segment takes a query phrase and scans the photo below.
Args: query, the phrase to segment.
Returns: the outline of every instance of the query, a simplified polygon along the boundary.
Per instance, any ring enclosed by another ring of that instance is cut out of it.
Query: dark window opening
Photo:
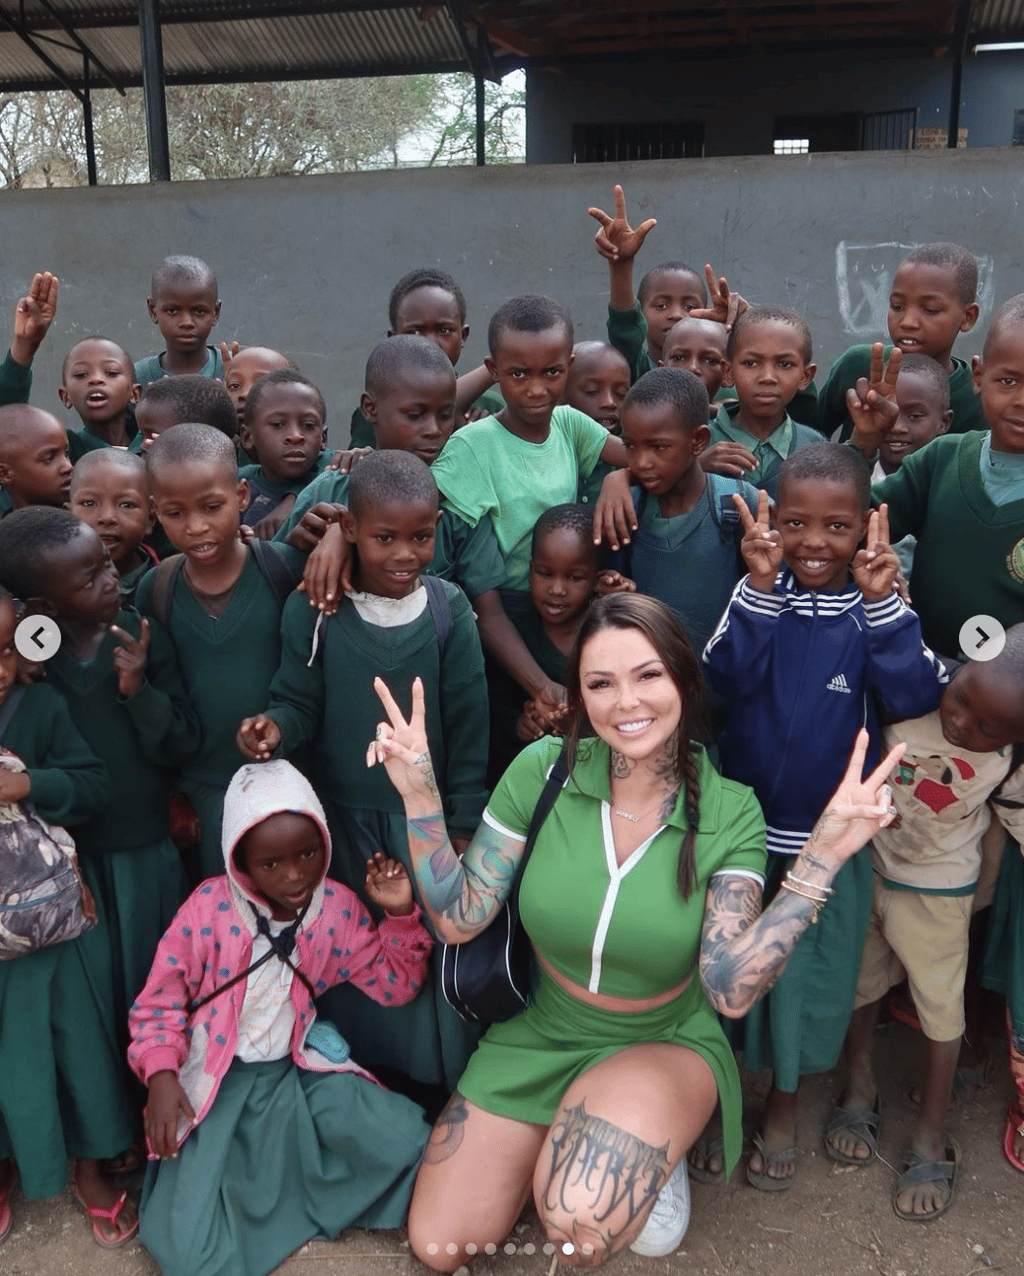
[[[576,124],[573,128],[573,163],[583,163],[657,159],[698,158],[704,155],[704,125],[702,121],[670,121],[666,122],[615,124]]]

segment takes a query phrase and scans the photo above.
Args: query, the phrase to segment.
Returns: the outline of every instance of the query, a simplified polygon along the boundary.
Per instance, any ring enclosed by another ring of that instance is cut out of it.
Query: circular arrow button
[[[44,615],[33,615],[22,620],[16,628],[14,639],[16,648],[20,655],[27,660],[35,662],[45,661],[55,655],[61,644],[61,632],[55,619]]]

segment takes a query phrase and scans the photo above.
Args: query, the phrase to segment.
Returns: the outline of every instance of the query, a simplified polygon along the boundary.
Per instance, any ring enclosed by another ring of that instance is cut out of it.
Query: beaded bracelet
[[[823,892],[825,897],[831,897],[834,893],[834,889],[820,884],[807,881],[798,877],[789,870],[786,875],[787,880],[810,889]]]

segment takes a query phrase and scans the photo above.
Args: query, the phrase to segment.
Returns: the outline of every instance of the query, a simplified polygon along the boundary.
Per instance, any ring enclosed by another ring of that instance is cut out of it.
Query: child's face
[[[630,368],[624,357],[612,347],[605,347],[597,351],[583,351],[574,357],[565,385],[564,402],[589,416],[611,433],[618,434],[620,430],[620,414],[623,401],[630,388]]]
[[[706,387],[709,399],[713,399],[722,386],[726,360],[726,333],[723,325],[707,320],[687,318],[682,320],[673,326],[663,345],[661,359],[661,366],[688,371],[698,376]]]
[[[270,906],[274,921],[293,921],[308,905],[325,872],[325,850],[322,835],[316,823],[308,816],[291,812],[277,812],[250,829],[241,840],[236,851],[236,863],[252,884],[256,891]]]
[[[770,320],[743,326],[737,335],[731,359],[727,366],[743,413],[752,421],[776,428],[784,420],[789,403],[796,394],[811,382],[817,367],[805,361],[800,334],[791,324],[781,320]]]
[[[900,415],[893,427],[884,437],[879,449],[883,466],[889,473],[898,468],[904,458],[918,450],[938,435],[946,432],[952,420],[952,410],[943,408],[942,395],[934,380],[921,372],[901,371],[897,380],[896,397]]]
[[[380,597],[403,598],[414,590],[421,574],[429,565],[433,556],[438,515],[436,502],[419,502],[409,505],[395,501],[369,508],[343,518],[343,530],[346,541],[355,546],[357,558],[357,577],[360,590]]]
[[[432,341],[444,351],[454,366],[458,361],[469,332],[469,327],[463,323],[455,298],[443,288],[431,285],[418,288],[407,294],[398,305],[395,328],[389,331],[388,336],[403,334],[420,335]]]
[[[499,333],[496,352],[485,360],[486,367],[496,378],[507,407],[497,415],[503,424],[527,433],[547,431],[554,407],[564,398],[565,384],[572,361],[572,347],[569,333],[561,324],[538,332],[521,332],[506,328]]]
[[[649,282],[641,309],[648,326],[648,344],[651,351],[660,359],[663,353],[663,343],[672,327],[690,312],[705,305],[706,295],[704,282],[690,271],[668,270],[660,272]]]
[[[147,305],[151,319],[158,324],[168,350],[180,355],[192,355],[206,347],[209,336],[219,316],[221,304],[211,283],[203,281],[171,280],[162,285],[156,297],[147,300]]]
[[[691,429],[683,425],[677,409],[670,403],[629,403],[623,409],[622,438],[627,454],[631,476],[647,491],[658,497],[664,497],[674,492],[698,464],[698,457],[707,445],[710,433],[706,423]]]
[[[282,354],[266,347],[248,347],[231,359],[225,378],[225,386],[228,394],[235,406],[240,428],[243,422],[245,404],[252,387],[261,377],[272,371],[291,367],[290,361]]]
[[[134,381],[134,369],[116,343],[99,339],[91,339],[76,344],[69,356],[64,382],[58,393],[65,407],[74,409],[85,425],[95,424],[102,425],[122,417],[128,404],[137,402],[141,389]]]
[[[985,417],[991,429],[991,447],[998,452],[1024,453],[1024,332],[1004,323],[991,340],[985,358],[974,357],[973,374],[975,389],[981,398]]]
[[[539,538],[530,566],[529,585],[533,605],[544,621],[555,626],[571,627],[579,621],[588,608],[596,587],[597,565],[595,546],[575,528],[556,528]]]
[[[150,479],[156,514],[174,547],[186,555],[189,561],[205,569],[228,561],[238,537],[241,514],[248,502],[248,485],[232,467],[213,461],[191,461],[158,466],[151,474]]]
[[[136,408],[136,422],[143,435],[141,453],[145,454],[155,439],[165,430],[182,423],[178,407],[168,400],[156,400],[148,399],[143,395]]]
[[[979,753],[993,752],[1010,746],[1024,738],[1024,708],[1020,686],[1010,677],[1000,672],[998,656],[994,661],[971,661],[952,680],[943,695],[939,708],[940,720],[944,737],[953,747]]]
[[[120,609],[120,587],[118,574],[109,553],[94,530],[83,525],[79,533],[68,542],[48,553],[45,560],[45,599],[58,619],[96,625],[112,624]]]
[[[400,369],[391,380],[385,392],[375,399],[368,394],[362,396],[361,409],[373,427],[377,448],[411,452],[430,466],[447,443],[454,427],[456,383],[454,375],[414,368]]]
[[[116,568],[120,574],[135,565],[136,552],[153,525],[153,514],[147,483],[116,465],[102,466],[94,464],[84,479],[73,476],[69,502],[70,511],[94,530],[109,553]]]
[[[67,435],[62,425],[51,414],[33,409],[29,419],[3,443],[3,459],[0,463],[0,482],[10,493],[16,507],[35,505],[62,507],[67,500],[73,467],[69,459]]]
[[[319,397],[310,386],[294,383],[284,383],[265,387],[258,399],[258,406],[251,424],[243,429],[241,438],[242,446],[256,455],[262,468],[271,479],[289,481],[301,478],[314,466],[325,441],[323,417]]]
[[[868,513],[862,509],[857,493],[851,485],[836,481],[805,478],[787,480],[780,489],[773,521],[780,534],[784,558],[799,584],[804,590],[831,591],[842,589],[847,583],[849,566],[866,531]]]
[[[15,611],[10,601],[0,602],[0,705],[5,700],[16,681],[18,669],[18,654],[13,640],[18,621]]]
[[[959,333],[969,331],[975,324],[979,311],[978,303],[965,304],[961,299],[952,267],[919,263],[905,263],[897,270],[891,290],[887,320],[890,340],[906,353],[917,353],[932,357],[947,368],[952,347]]]

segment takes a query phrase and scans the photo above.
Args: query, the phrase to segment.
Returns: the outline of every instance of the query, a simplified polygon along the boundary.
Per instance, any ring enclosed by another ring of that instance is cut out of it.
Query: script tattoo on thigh
[[[651,1146],[636,1136],[606,1120],[588,1115],[582,1102],[577,1106],[566,1110],[551,1128],[551,1167],[544,1195],[544,1208],[574,1215],[585,1212],[593,1224],[601,1224],[616,1214],[604,1238],[608,1245],[629,1226],[660,1191],[668,1176],[668,1143],[659,1148]]]
[[[456,1091],[451,1097],[435,1124],[423,1156],[424,1164],[440,1164],[455,1155],[463,1140],[465,1123],[468,1117],[468,1110],[465,1099]]]

